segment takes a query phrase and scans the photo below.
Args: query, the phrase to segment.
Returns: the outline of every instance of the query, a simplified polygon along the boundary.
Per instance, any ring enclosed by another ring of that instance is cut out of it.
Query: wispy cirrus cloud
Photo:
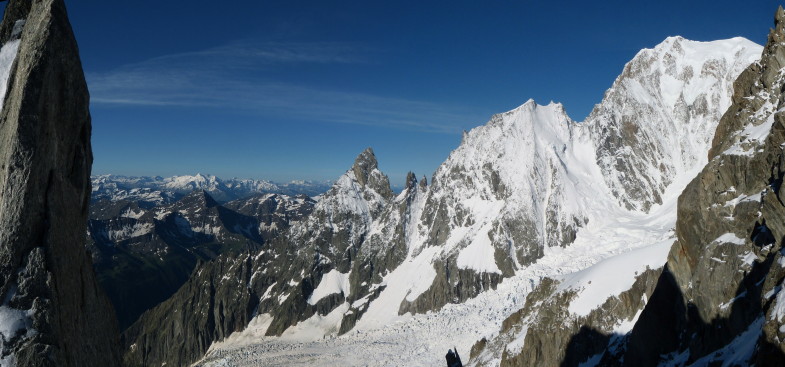
[[[103,73],[87,73],[93,103],[103,105],[193,107],[241,110],[267,116],[287,116],[336,123],[365,125],[432,132],[451,133],[459,132],[466,123],[477,121],[460,108],[402,98],[394,98],[365,93],[350,92],[289,82],[279,71],[282,67],[295,68],[300,64],[322,64],[324,68],[337,64],[358,64],[367,62],[362,56],[367,51],[358,45],[339,43],[269,43],[238,42],[227,45],[199,51],[167,55],[128,65]]]

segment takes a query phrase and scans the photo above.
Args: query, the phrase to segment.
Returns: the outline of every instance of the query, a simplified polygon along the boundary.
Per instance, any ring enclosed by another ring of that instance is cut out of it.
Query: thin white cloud
[[[173,106],[235,109],[270,116],[288,116],[327,122],[365,125],[433,132],[455,133],[468,123],[475,123],[476,119],[453,107],[431,103],[297,85],[281,80],[275,69],[280,66],[302,63],[343,64],[364,62],[357,46],[337,43],[261,43],[240,42],[200,51],[167,55],[124,66],[107,73],[88,73],[88,80],[93,103],[107,105]]]

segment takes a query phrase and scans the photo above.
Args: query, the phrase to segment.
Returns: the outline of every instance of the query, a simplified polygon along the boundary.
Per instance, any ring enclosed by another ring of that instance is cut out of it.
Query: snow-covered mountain
[[[545,276],[557,279],[541,298],[570,292],[567,313],[584,317],[602,306],[605,301],[635,287],[641,274],[662,266],[674,237],[677,198],[685,186],[703,167],[718,121],[731,102],[733,80],[760,55],[761,47],[741,38],[711,42],[696,42],[674,37],[635,56],[584,123],[571,121],[560,104],[538,105],[532,100],[466,133],[462,142],[433,175],[430,187],[408,176],[405,190],[395,198],[371,151],[362,152],[353,166],[323,197],[308,220],[296,224],[275,244],[253,258],[248,282],[230,285],[254,303],[239,306],[255,310],[246,330],[213,347],[204,364],[286,364],[304,357],[327,366],[348,361],[367,363],[382,354],[386,365],[433,365],[442,361],[443,353],[454,344],[463,352],[480,339],[498,332],[503,320],[526,306],[527,296]],[[173,301],[144,317],[127,339],[138,347],[128,354],[138,360],[182,364],[207,350],[203,339],[176,356],[162,348],[168,340],[150,325],[176,330],[182,329],[181,321],[162,318],[187,306]],[[621,330],[632,322],[624,315],[609,321]],[[194,279],[187,288],[194,293],[202,283],[214,287],[218,283]],[[651,293],[652,284],[635,288],[638,300]],[[231,325],[221,325],[214,341],[229,336]],[[632,319],[646,302],[629,305]],[[238,258],[235,270],[252,260]],[[139,350],[151,351],[152,357],[141,356]],[[352,353],[326,353],[344,349]]]
[[[780,7],[761,59],[744,70],[735,81],[732,102],[720,119],[708,150],[708,164],[680,191],[676,212],[670,211],[675,223],[673,238],[654,254],[645,249],[614,257],[565,278],[543,280],[527,297],[525,306],[504,321],[498,333],[473,346],[471,366],[520,365],[645,366],[780,366],[785,364],[785,325],[782,288],[785,277],[785,253],[783,242],[785,210],[781,188],[785,163],[785,108],[785,63],[785,11]],[[662,268],[639,269],[636,277],[625,276],[631,264],[642,264],[653,256],[667,261]],[[586,307],[588,298],[596,307]],[[625,277],[628,284],[618,287]],[[672,202],[665,194],[664,203]]]
[[[733,93],[733,83],[741,71],[760,56],[760,49],[742,38],[711,42],[693,42],[680,37],[670,37],[656,47],[642,50],[625,67],[621,75],[606,93],[602,103],[596,106],[585,122],[591,131],[598,163],[607,184],[616,198],[628,209],[648,211],[653,204],[662,204],[662,195],[669,185],[686,172],[693,172],[707,163],[707,149],[710,145],[720,118],[730,104]]]
[[[197,174],[193,175],[174,176],[165,178],[160,176],[150,177],[146,176],[134,177],[118,175],[101,175],[91,177],[92,187],[92,201],[104,199],[112,201],[126,200],[138,202],[141,206],[148,207],[171,203],[196,190],[204,190],[221,203],[264,193],[275,193],[293,196],[301,194],[312,196],[317,196],[325,192],[331,186],[331,182],[327,182],[296,180],[288,183],[277,183],[266,180],[240,179],[222,179],[212,175]]]

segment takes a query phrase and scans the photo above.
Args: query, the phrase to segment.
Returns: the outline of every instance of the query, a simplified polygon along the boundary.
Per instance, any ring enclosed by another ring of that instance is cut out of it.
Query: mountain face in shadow
[[[120,363],[117,324],[111,305],[100,289],[84,246],[90,193],[90,175],[92,156],[90,141],[91,125],[88,94],[77,47],[63,0],[11,0],[6,6],[0,32],[3,95],[0,116],[0,259],[0,364],[22,366],[116,366]]]

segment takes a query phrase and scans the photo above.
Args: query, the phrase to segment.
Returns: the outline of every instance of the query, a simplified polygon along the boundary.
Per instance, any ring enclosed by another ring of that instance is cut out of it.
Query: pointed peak
[[[370,188],[389,200],[393,196],[387,176],[378,170],[378,163],[373,150],[369,147],[362,152],[356,159],[351,169],[346,173],[353,175],[353,179],[363,188]],[[343,177],[347,177],[345,174]]]
[[[497,116],[501,117],[514,115],[522,113],[533,113],[536,111],[549,111],[553,113],[562,114],[567,115],[563,105],[558,102],[550,101],[547,105],[543,105],[539,104],[533,99],[529,99],[523,104],[511,110]]]
[[[427,187],[428,183],[426,176],[423,176],[419,183],[420,188],[424,188],[423,189]]]
[[[677,36],[670,36],[665,39],[662,43],[664,44],[675,43],[680,42],[686,40],[685,38],[679,35],[675,35]]]
[[[214,198],[206,191],[202,189],[198,189],[200,190],[195,190],[190,193],[181,199],[181,201],[196,201],[202,203],[206,207],[210,208],[218,205]]]
[[[768,43],[782,42],[785,37],[785,11],[780,4],[775,14],[774,23],[774,29],[770,30]]]
[[[512,110],[514,111],[524,109],[535,109],[539,106],[533,98],[529,98],[525,103],[518,107]]]
[[[354,174],[357,181],[364,187],[372,171],[378,168],[378,163],[373,151],[370,147],[367,148],[356,158],[351,170],[352,170]]]
[[[354,162],[353,169],[356,167],[361,167],[365,170],[369,171],[375,168],[377,168],[378,164],[376,157],[372,148],[368,147],[361,153],[357,157]]]
[[[409,171],[406,177],[405,188],[410,190],[416,188],[418,182],[416,176],[413,172]]]

